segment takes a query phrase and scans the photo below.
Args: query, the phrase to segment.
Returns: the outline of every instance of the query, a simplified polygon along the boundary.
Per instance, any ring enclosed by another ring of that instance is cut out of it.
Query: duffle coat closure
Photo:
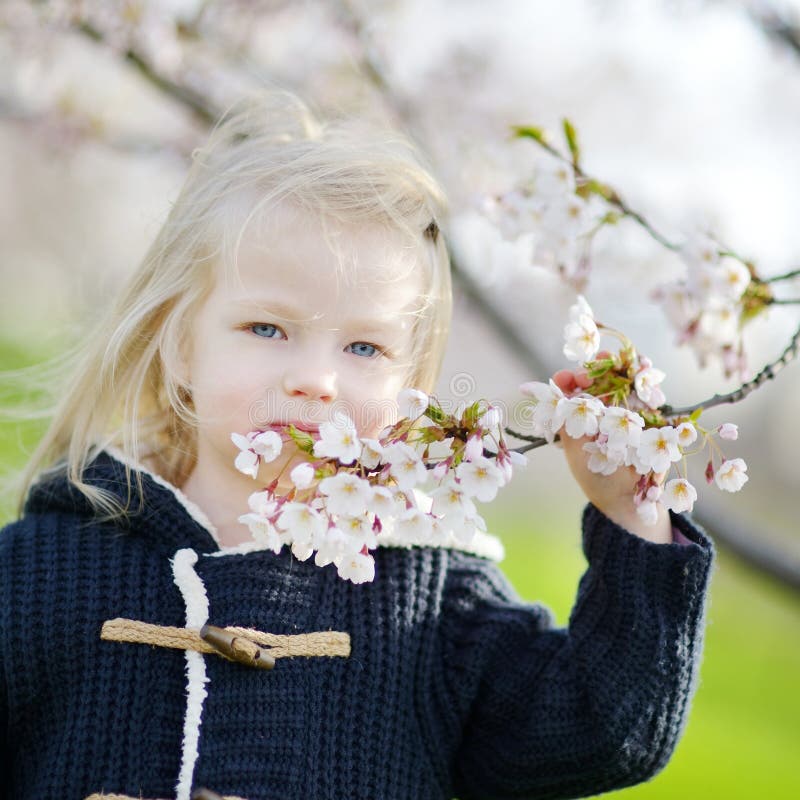
[[[0,532],[0,799],[7,800],[159,799],[398,798],[569,797],[642,781],[664,766],[684,725],[700,659],[705,599],[714,550],[706,536],[683,517],[674,519],[692,545],[653,545],[618,528],[590,505],[584,516],[584,550],[589,563],[568,628],[556,628],[547,608],[520,600],[495,563],[503,554],[498,540],[483,534],[468,547],[398,546],[388,535],[376,552],[376,581],[357,585],[340,579],[334,569],[248,546],[220,549],[210,523],[178,490],[142,469],[145,506],[126,526],[96,522],[85,499],[61,476],[40,482],[32,489],[23,518]],[[86,479],[126,498],[125,466],[119,453],[103,452],[88,468]]]

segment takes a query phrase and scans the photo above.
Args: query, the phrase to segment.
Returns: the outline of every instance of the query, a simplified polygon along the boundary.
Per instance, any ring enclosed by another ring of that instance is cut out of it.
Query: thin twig
[[[740,522],[732,523],[721,515],[712,515],[702,511],[694,516],[712,535],[717,542],[727,546],[749,566],[759,569],[782,584],[800,591],[800,565],[793,562],[786,553],[773,546],[765,546],[760,539],[754,539]],[[359,56],[364,74],[371,77],[375,86],[379,87],[389,105],[393,106],[394,94],[373,61],[366,53],[366,46],[362,38]],[[513,348],[526,368],[534,374],[548,372],[533,349],[519,334],[515,334],[512,340],[514,344]],[[479,312],[494,325],[495,320],[506,319],[493,305],[483,292],[469,295]],[[340,6],[350,18],[357,20],[351,24],[354,30],[362,31],[355,15],[346,0],[340,0]],[[469,280],[465,272],[457,268],[454,261],[454,276],[462,285]],[[532,449],[541,446],[547,441],[542,438],[541,443],[532,441],[517,450]],[[787,352],[797,347],[800,331],[797,331]],[[783,357],[776,364],[770,366],[775,372],[778,363],[784,366]],[[502,328],[507,329],[511,327],[507,322]],[[669,242],[664,244],[671,249]]]
[[[132,48],[127,48],[123,54],[125,59],[134,66],[145,79],[163,93],[191,110],[200,121],[207,125],[214,125],[219,115],[218,111],[211,107],[204,96],[189,88],[181,85],[158,73],[144,57]],[[85,20],[81,20],[73,25],[76,30],[88,38],[98,43],[105,43],[103,33]]]
[[[797,357],[800,350],[800,328],[798,328],[781,356],[775,361],[767,365],[750,381],[744,384],[731,393],[721,395],[717,394],[705,401],[681,408],[675,408],[669,405],[664,405],[659,409],[665,417],[684,416],[700,409],[704,410],[716,406],[739,402],[768,380],[772,379],[793,360]]]
[[[761,279],[761,282],[766,283],[775,283],[780,281],[787,280],[798,277],[800,277],[800,269],[793,269],[785,273],[777,276],[768,277],[770,278]]]
[[[607,202],[617,208],[626,216],[631,218],[647,231],[649,235],[667,249],[677,252],[681,250],[681,245],[671,241],[652,226],[642,215],[631,208],[621,197],[616,190],[612,190],[611,196],[605,198]],[[587,175],[581,167],[547,142],[537,138],[535,142],[557,159],[570,166],[576,175],[586,181],[596,180]]]

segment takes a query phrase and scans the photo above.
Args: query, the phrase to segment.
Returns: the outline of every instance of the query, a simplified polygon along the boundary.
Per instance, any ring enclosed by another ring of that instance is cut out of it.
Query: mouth
[[[319,424],[311,424],[294,421],[287,421],[285,422],[277,422],[273,423],[268,427],[277,429],[288,428],[291,424],[297,429],[312,434],[319,434]]]

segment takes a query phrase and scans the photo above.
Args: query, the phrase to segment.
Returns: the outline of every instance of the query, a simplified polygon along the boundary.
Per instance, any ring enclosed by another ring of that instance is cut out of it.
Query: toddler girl
[[[233,107],[199,151],[164,227],[98,330],[84,342],[78,373],[62,395],[50,427],[27,467],[20,519],[0,532],[0,799],[11,800],[365,798],[562,798],[594,794],[646,780],[665,766],[682,731],[698,675],[712,547],[707,536],[680,515],[643,529],[631,506],[631,474],[600,478],[588,472],[580,442],[564,437],[569,463],[590,500],[583,517],[583,546],[588,562],[567,629],[556,628],[548,609],[521,601],[497,565],[503,547],[487,533],[435,546],[378,535],[374,581],[356,584],[283,550],[260,549],[239,521],[255,482],[235,468],[231,433],[291,423],[313,436],[342,409],[368,438],[395,420],[398,389],[434,389],[448,330],[451,300],[448,255],[438,224],[444,212],[442,192],[409,144],[344,122],[320,125],[291,94],[272,93]],[[260,464],[256,485],[291,490],[287,477],[303,456],[288,443],[275,461]]]

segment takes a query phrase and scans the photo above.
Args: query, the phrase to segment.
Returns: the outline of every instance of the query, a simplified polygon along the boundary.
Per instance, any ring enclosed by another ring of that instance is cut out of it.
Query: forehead
[[[362,224],[337,222],[323,219],[313,213],[283,203],[271,208],[246,226],[236,248],[218,276],[217,290],[232,299],[241,300],[248,298],[295,301],[300,300],[317,314],[337,306],[356,308],[360,313],[391,314],[416,308],[425,292],[424,252],[421,243],[410,242],[402,232],[371,222]]]

